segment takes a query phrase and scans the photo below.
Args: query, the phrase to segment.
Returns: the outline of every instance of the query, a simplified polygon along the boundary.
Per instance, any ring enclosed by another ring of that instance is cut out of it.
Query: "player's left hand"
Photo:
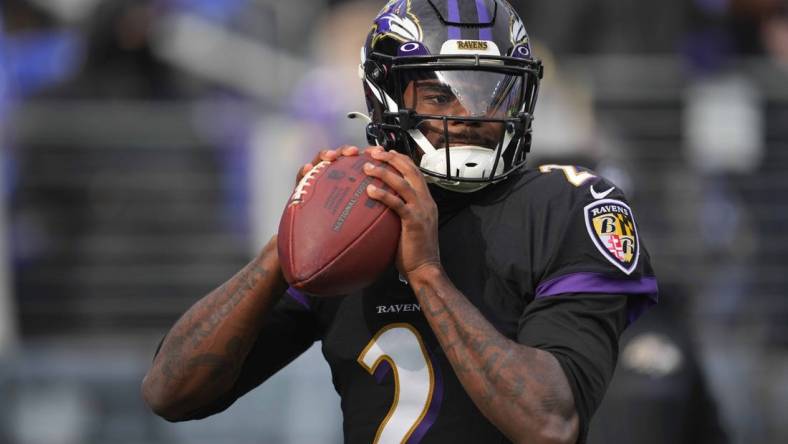
[[[397,267],[402,275],[406,277],[420,268],[430,265],[440,265],[438,241],[438,211],[422,173],[409,157],[394,151],[386,151],[378,147],[365,150],[375,159],[386,163],[393,168],[375,167],[369,163],[365,165],[364,170],[367,175],[377,177],[393,190],[396,194],[371,185],[366,190],[370,197],[385,204],[400,216],[402,228],[396,262]]]

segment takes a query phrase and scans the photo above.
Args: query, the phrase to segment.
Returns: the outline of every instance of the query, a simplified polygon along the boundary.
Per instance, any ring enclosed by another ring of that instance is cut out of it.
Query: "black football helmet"
[[[541,62],[534,58],[523,21],[505,0],[390,0],[376,18],[362,50],[360,72],[364,87],[371,121],[366,129],[369,142],[410,155],[429,181],[454,191],[471,192],[503,179],[523,166],[530,147],[533,113],[543,69]]]

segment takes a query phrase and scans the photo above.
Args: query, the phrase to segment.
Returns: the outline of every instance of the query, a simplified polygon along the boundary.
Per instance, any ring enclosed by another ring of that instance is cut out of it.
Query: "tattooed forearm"
[[[211,384],[220,384],[223,382],[239,368],[241,363],[244,338],[237,336],[233,336],[226,345],[224,354],[212,353],[206,353],[198,355],[188,361],[186,366],[186,370],[192,370],[202,366],[210,369]]]
[[[436,274],[418,278],[409,277],[425,315],[461,383],[482,412],[511,439],[515,441],[542,442],[539,436],[544,436],[546,423],[573,424],[576,419],[572,395],[562,370],[553,356],[546,352],[519,344],[501,335],[468,300],[451,283],[439,269]],[[569,427],[565,437],[569,443],[576,435],[576,428]]]
[[[143,393],[146,400],[159,414],[180,418],[187,404],[192,409],[216,399],[232,387],[261,328],[261,321],[286,288],[275,252],[275,240],[271,241],[262,254],[225,283],[193,305],[175,324],[164,340],[151,368],[143,381]]]
[[[195,324],[186,334],[191,336],[194,347],[199,346],[203,339],[211,335],[219,324],[252,292],[257,284],[267,276],[269,272],[256,263],[252,263],[244,269],[238,279],[223,284],[219,289],[218,298],[200,301],[206,305],[203,313],[206,317]]]
[[[190,374],[197,367],[203,365],[210,367],[212,361],[204,357],[211,356],[223,359],[222,364],[229,368],[235,368],[241,365],[239,361],[244,358],[242,353],[231,354],[205,353],[184,361],[183,356],[199,350],[205,339],[211,337],[219,326],[247,296],[254,292],[255,287],[270,273],[255,262],[248,266],[234,279],[224,284],[212,294],[197,303],[184,317],[187,322],[177,324],[170,333],[171,337],[164,343],[160,354],[164,360],[162,364],[162,371],[168,380],[181,378]],[[226,350],[243,350],[252,338],[236,336],[227,341]],[[228,359],[235,358],[234,362]]]

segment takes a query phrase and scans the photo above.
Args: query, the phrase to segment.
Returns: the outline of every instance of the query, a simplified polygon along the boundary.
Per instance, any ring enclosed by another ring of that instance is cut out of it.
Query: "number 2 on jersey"
[[[390,409],[378,428],[373,444],[396,444],[405,443],[423,421],[431,405],[435,384],[435,372],[421,336],[413,326],[405,323],[397,323],[385,326],[376,334],[362,351],[357,359],[358,363],[370,374],[374,374],[383,361],[387,361],[393,372],[395,388],[394,399]]]

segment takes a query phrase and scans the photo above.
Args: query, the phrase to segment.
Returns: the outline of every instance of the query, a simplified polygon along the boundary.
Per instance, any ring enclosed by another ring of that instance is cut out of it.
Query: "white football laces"
[[[289,205],[293,205],[299,203],[303,200],[303,196],[307,194],[307,190],[306,189],[309,184],[310,180],[314,178],[321,169],[331,163],[330,161],[321,161],[307,172],[302,178],[297,185],[291,198]]]

